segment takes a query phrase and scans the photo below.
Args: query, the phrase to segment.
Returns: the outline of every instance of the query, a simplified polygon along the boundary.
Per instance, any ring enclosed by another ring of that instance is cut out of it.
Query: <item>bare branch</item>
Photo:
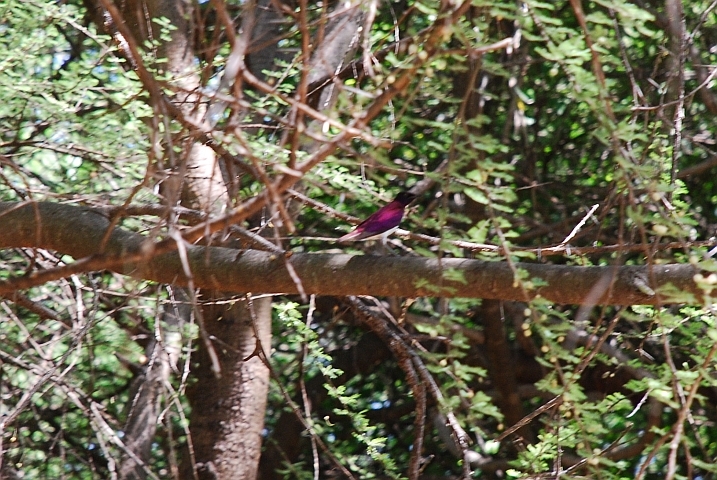
[[[693,279],[698,269],[691,264],[674,264],[647,266],[585,267],[523,263],[513,263],[516,269],[525,273],[527,279],[540,279],[541,286],[530,289],[515,277],[512,269],[505,262],[489,262],[459,258],[435,259],[419,257],[388,257],[335,254],[295,254],[289,259],[307,294],[403,296],[411,298],[429,296],[524,300],[526,293],[530,299],[541,297],[556,303],[607,305],[662,304],[672,301],[684,302],[691,295],[691,301],[699,303],[703,292]],[[102,255],[97,254],[109,222],[102,214],[88,208],[48,203],[24,204],[0,203],[0,216],[5,227],[0,232],[0,248],[29,247],[55,250],[80,259],[57,272],[50,270],[35,272],[0,283],[0,293],[4,294],[84,271],[109,269],[128,275],[164,283],[186,285],[188,281],[180,256],[175,252],[157,254],[156,244],[141,235],[118,228],[112,231]],[[239,292],[298,293],[297,284],[285,267],[284,257],[268,252],[188,245],[185,251],[195,287]],[[683,296],[676,300],[656,293],[669,285]],[[613,287],[595,294],[595,284],[609,281]],[[447,271],[460,273],[462,280],[448,279],[444,276]]]

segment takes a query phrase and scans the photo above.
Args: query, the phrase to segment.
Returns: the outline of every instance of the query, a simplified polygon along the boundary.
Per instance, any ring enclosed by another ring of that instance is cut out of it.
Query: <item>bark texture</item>
[[[540,296],[555,303],[594,305],[621,305],[682,303],[702,298],[703,290],[694,282],[698,270],[690,264],[674,264],[647,266],[591,267],[522,263],[490,262],[459,258],[437,259],[410,257],[333,254],[295,254],[289,258],[307,294],[398,296],[413,298],[423,296],[460,297],[526,301]],[[17,247],[48,248],[79,258],[98,254],[109,222],[102,214],[87,208],[49,203],[24,204],[0,203],[0,220],[7,227],[0,232],[0,248]],[[286,259],[268,252],[217,247],[187,246],[187,258],[195,287],[237,292],[298,293],[298,287],[286,268]],[[188,281],[179,255],[175,251],[152,258],[152,248],[145,247],[146,237],[115,227],[104,248],[105,254],[93,269],[110,269],[140,278],[185,286]],[[48,280],[36,274],[0,283],[0,293],[7,293]],[[527,272],[527,279],[541,279],[543,286],[527,289],[515,280],[513,268]],[[670,288],[671,296],[657,291]],[[461,280],[447,279],[454,278],[458,271],[462,276]],[[125,262],[122,255],[131,255]]]
[[[239,301],[229,308],[221,304],[205,309],[205,316],[216,320],[207,323],[207,333],[217,338],[215,348],[221,368],[219,377],[212,369],[212,361],[206,348],[202,348],[195,356],[193,371],[196,382],[188,391],[189,397],[193,399],[190,421],[198,479],[252,479],[256,477],[262,442],[261,433],[263,425],[269,381],[269,371],[261,352],[271,352],[271,297],[254,300],[251,309],[246,301]],[[185,461],[183,478],[192,478],[191,464]]]

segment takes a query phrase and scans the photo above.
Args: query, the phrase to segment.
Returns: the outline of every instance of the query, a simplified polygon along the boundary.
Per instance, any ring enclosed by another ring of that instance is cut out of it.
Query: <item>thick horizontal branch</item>
[[[684,292],[679,301],[700,303],[701,291],[693,280],[696,270],[693,266],[680,264],[646,266],[586,267],[523,263],[514,264],[526,274],[528,279],[541,279],[541,287],[527,289],[515,280],[513,271],[506,262],[488,262],[466,259],[435,259],[419,257],[318,254],[294,254],[289,259],[306,293],[328,295],[367,295],[413,297],[430,296],[479,298],[523,301],[539,297],[561,304],[620,305],[668,303],[675,300],[656,293],[669,285],[672,292]],[[69,255],[96,269],[108,269],[135,277],[158,282],[185,285],[188,281],[178,252],[171,252],[153,256],[153,242],[142,235],[116,227],[101,246],[110,220],[98,211],[82,207],[49,203],[0,203],[0,248],[26,247],[50,249]],[[253,250],[238,250],[219,247],[187,246],[187,258],[194,286],[238,292],[267,293],[297,293],[297,286],[287,270],[285,258],[275,253]],[[41,276],[37,273],[0,283],[0,295],[33,285],[32,280]]]

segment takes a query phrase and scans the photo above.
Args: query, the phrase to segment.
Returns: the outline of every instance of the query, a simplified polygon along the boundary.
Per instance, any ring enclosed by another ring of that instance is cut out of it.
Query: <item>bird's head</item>
[[[414,194],[407,191],[404,191],[399,193],[396,197],[394,201],[398,202],[399,203],[403,206],[405,207],[415,199],[418,197]]]

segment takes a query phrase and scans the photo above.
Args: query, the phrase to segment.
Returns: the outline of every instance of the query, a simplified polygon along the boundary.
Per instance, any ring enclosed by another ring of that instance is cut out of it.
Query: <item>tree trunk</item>
[[[184,456],[180,468],[190,479],[194,468],[204,478],[253,478],[258,465],[269,375],[268,369],[259,357],[248,358],[259,341],[268,353],[270,346],[271,300],[266,298],[254,303],[254,316],[245,302],[238,302],[228,309],[209,306],[200,315],[206,331],[194,358],[192,373],[198,382],[187,392],[192,409],[190,428],[194,451]],[[181,115],[199,125],[207,125],[206,107],[198,93],[201,82],[195,64],[195,52],[192,44],[191,3],[178,0],[129,0],[121,3],[122,16],[135,38],[126,40],[140,45],[149,40],[156,45],[157,66],[167,72],[176,91],[174,98]],[[164,155],[157,159],[157,170],[160,174],[161,190],[169,207],[180,200],[184,206],[215,213],[230,202],[226,185],[232,180],[226,177],[213,149],[190,137],[162,137],[157,133]],[[127,443],[133,453],[125,456],[121,471],[128,472],[127,479],[141,473],[132,457],[147,461],[153,436],[139,428],[136,415],[128,420]],[[138,401],[148,407],[158,405],[159,386],[163,380],[153,375],[144,377],[144,385],[138,386]],[[151,408],[141,414],[141,423],[147,429],[156,424],[159,408]],[[212,348],[220,357],[221,372],[217,378],[212,358]],[[165,33],[157,20],[165,17],[173,28]],[[99,0],[94,9],[96,19],[102,17],[106,25],[107,15],[99,15],[103,0]],[[159,124],[163,109],[155,106],[155,121]]]
[[[220,305],[211,305],[204,310],[208,334],[218,339],[215,345],[221,371],[220,377],[212,370],[212,361],[206,348],[202,348],[195,354],[192,371],[196,381],[187,392],[192,404],[190,423],[198,479],[255,479],[261,448],[261,439],[269,380],[269,370],[263,359],[262,351],[268,353],[271,347],[271,297],[254,300],[252,309],[243,299],[228,309]],[[192,478],[191,465],[186,455],[182,469],[182,478]]]

